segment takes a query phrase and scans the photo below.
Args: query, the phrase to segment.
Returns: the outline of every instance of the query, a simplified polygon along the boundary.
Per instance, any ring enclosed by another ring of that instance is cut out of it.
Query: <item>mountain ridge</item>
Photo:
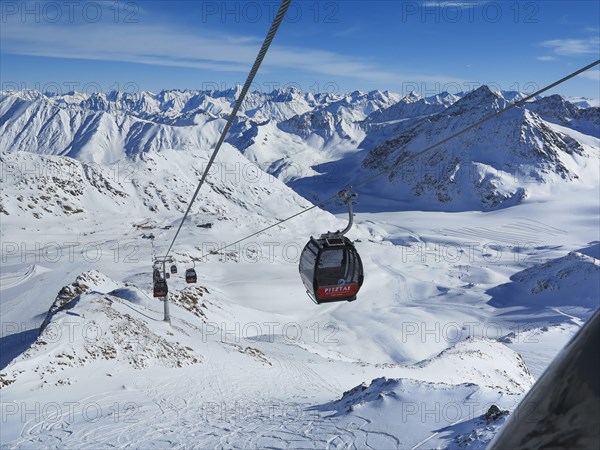
[[[307,94],[293,88],[275,90],[269,93],[253,92],[246,99],[226,141],[264,171],[281,179],[307,198],[327,196],[334,183],[329,182],[332,167],[348,181],[364,178],[362,172],[382,169],[397,163],[405,156],[508,106],[525,95],[517,92],[493,92],[486,85],[467,93],[451,94],[447,92],[425,98],[413,93],[404,97],[387,91],[355,92],[344,94]],[[119,161],[136,161],[148,154],[174,150],[194,153],[210,151],[215,145],[229,115],[239,88],[220,91],[162,91],[157,94],[147,93],[70,94],[49,96],[35,91],[1,92],[0,97],[0,150],[4,152],[20,151],[70,157],[82,162],[109,165]],[[557,95],[535,99],[509,112],[480,128],[479,144],[474,133],[470,132],[454,140],[451,145],[465,149],[485,143],[508,150],[489,161],[492,150],[442,153],[437,149],[417,163],[425,171],[408,185],[397,189],[398,174],[391,170],[388,185],[376,183],[380,195],[427,209],[492,209],[516,204],[532,195],[531,182],[544,184],[577,180],[580,175],[577,161],[573,162],[567,155],[596,158],[594,151],[600,132],[600,107],[582,108]],[[585,142],[578,142],[579,136],[554,129],[553,124],[586,135]],[[465,170],[472,183],[458,186],[456,180]],[[457,201],[459,197],[469,199],[464,205]]]

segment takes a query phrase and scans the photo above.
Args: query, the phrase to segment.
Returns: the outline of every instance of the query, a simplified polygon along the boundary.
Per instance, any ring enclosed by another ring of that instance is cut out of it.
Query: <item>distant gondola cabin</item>
[[[185,277],[187,283],[196,283],[197,281],[197,275],[195,269],[191,268],[186,270]]]
[[[154,297],[166,297],[168,293],[168,288],[166,280],[162,279],[158,279],[154,284]]]

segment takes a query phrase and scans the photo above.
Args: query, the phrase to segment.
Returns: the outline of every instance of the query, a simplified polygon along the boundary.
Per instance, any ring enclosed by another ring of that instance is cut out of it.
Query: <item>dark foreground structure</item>
[[[503,429],[490,445],[488,450],[557,448],[564,449],[600,449],[600,308],[592,316],[557,356],[518,406]]]

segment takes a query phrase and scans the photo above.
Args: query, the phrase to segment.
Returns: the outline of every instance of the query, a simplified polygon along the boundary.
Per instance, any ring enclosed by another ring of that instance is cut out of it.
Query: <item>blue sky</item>
[[[308,1],[293,2],[256,80],[255,89],[269,92],[275,87],[295,86],[305,91],[346,92],[356,90],[389,90],[405,94],[413,90],[423,95],[445,91],[467,91],[485,83],[498,89],[530,92],[600,57],[600,1],[460,1],[446,2],[424,1]],[[63,92],[71,90],[94,92],[115,89],[130,91],[171,89],[229,88],[244,81],[279,3],[271,0],[233,2],[213,1],[31,1],[23,2],[2,0],[0,24],[0,80],[4,89],[27,88]],[[566,95],[600,98],[600,69],[596,68],[553,91]]]

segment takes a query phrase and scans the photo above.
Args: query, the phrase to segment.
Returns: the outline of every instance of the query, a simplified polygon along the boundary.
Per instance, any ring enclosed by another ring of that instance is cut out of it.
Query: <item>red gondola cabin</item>
[[[154,284],[154,297],[166,297],[168,293],[168,288],[166,280],[162,279],[158,279]]]
[[[187,283],[196,283],[197,281],[197,275],[195,269],[191,268],[186,270],[185,277]]]
[[[302,280],[310,297],[318,304],[326,302],[341,301],[354,301],[364,280],[362,261],[352,242],[344,236],[337,236],[323,237],[316,239],[312,237],[305,247],[301,255],[299,269]]]

